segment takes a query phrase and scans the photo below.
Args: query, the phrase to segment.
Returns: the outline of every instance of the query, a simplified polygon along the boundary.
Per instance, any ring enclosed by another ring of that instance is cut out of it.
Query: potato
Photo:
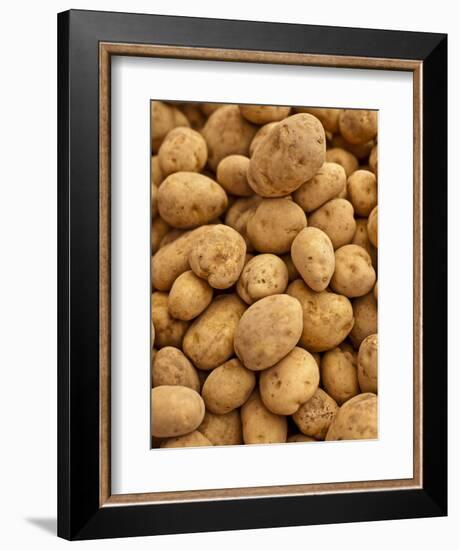
[[[377,266],[377,252],[376,248],[372,245],[369,239],[367,229],[367,218],[360,218],[356,220],[356,231],[352,240],[352,244],[354,244],[364,248],[371,258],[373,267],[376,268]]]
[[[172,242],[187,232],[185,230],[175,229],[170,229],[162,238],[159,246],[160,248]]]
[[[339,410],[329,428],[326,438],[327,441],[338,440],[378,439],[378,400],[376,395],[371,393],[362,393],[347,401]]]
[[[243,313],[247,307],[238,296],[231,294],[217,297],[199,317],[193,321],[183,340],[183,350],[197,368],[204,370],[211,370],[222,364],[234,354],[234,349],[233,345],[236,328]]]
[[[216,174],[218,183],[229,193],[238,196],[249,196],[253,195],[253,190],[249,185],[247,179],[247,172],[250,160],[249,158],[242,155],[229,155],[221,160],[218,165]]]
[[[276,125],[259,144],[251,158],[248,173],[248,182],[257,194],[266,197],[280,197],[290,194],[315,175],[322,165],[325,159],[325,135],[322,125],[317,118],[308,114],[296,114],[283,120]]]
[[[340,344],[349,335],[354,323],[352,305],[347,297],[325,291],[317,293],[307,287],[302,280],[296,280],[290,284],[287,290],[287,294],[297,299],[302,306],[303,328],[299,345],[310,352],[320,352],[329,350]]]
[[[342,148],[334,147],[336,148],[331,148],[326,151],[325,159],[327,162],[334,163],[341,165],[345,171],[347,177],[349,177],[354,171],[358,169],[359,165],[358,159],[351,153]]]
[[[367,217],[376,205],[378,200],[376,178],[374,174],[367,170],[355,170],[348,179],[347,184],[348,197],[353,206],[355,213],[360,216]]]
[[[168,386],[186,386],[200,393],[200,383],[197,371],[181,350],[167,345],[155,353],[153,362],[152,371],[153,387],[165,385]]]
[[[193,447],[208,446],[212,446],[212,443],[203,435],[198,431],[194,431],[190,433],[179,437],[166,439],[161,442],[160,447],[163,448],[170,448]]]
[[[334,133],[338,131],[339,116],[342,110],[334,108],[333,109],[327,108],[295,107],[295,112],[302,113],[308,113],[318,118],[327,132]]]
[[[254,391],[248,400],[241,408],[241,412],[243,439],[245,444],[285,443],[287,438],[287,421],[286,417],[277,415],[271,412],[266,408],[261,399],[258,391]]]
[[[296,345],[301,335],[302,329],[302,309],[300,303],[294,298],[285,294],[280,294],[263,298],[251,305],[242,316],[237,326],[234,339],[234,348],[237,355],[244,365],[251,370],[262,370],[274,365],[289,353]]]
[[[245,265],[237,284],[237,291],[239,295],[247,304],[251,305],[256,301],[267,296],[284,293],[288,284],[288,272],[287,267],[280,257],[272,254],[260,254],[249,260]]]
[[[200,130],[203,126],[206,120],[206,119],[201,110],[198,103],[182,103],[179,108],[184,114],[187,118],[191,126],[195,130]]]
[[[335,268],[335,256],[332,242],[326,233],[315,227],[306,227],[296,236],[291,248],[291,255],[295,266],[306,284],[314,291],[319,292],[326,289],[333,275]]]
[[[357,368],[357,358],[358,354],[353,345],[348,341],[343,341],[339,346],[339,347],[344,354],[354,366],[355,367]]]
[[[278,199],[263,199],[257,206],[252,216],[248,219],[247,226],[247,234],[250,242],[258,252],[281,254],[289,252],[293,241],[295,237],[307,224],[306,216],[303,211],[297,204],[290,200],[282,198]]]
[[[357,376],[357,370],[347,354],[346,354],[338,347],[323,354],[321,364],[321,379],[324,390],[340,405],[356,395],[360,393],[360,389]]]
[[[287,443],[294,443],[311,442],[315,442],[316,440],[303,434],[296,434],[289,436],[287,439]]]
[[[155,345],[158,349],[167,346],[181,347],[182,341],[187,330],[188,326],[187,322],[175,319],[170,315],[168,307],[168,294],[163,292],[153,292],[151,299],[151,313],[155,331]]]
[[[158,188],[152,182],[151,185],[151,215],[152,219],[156,217],[158,214],[158,205],[157,196]]]
[[[193,319],[202,313],[211,302],[213,295],[213,289],[206,281],[197,276],[192,270],[183,273],[178,277],[173,284],[169,294],[169,303],[168,301],[169,312],[174,318],[186,321]]]
[[[368,162],[370,170],[376,175],[377,175],[378,161],[378,148],[376,144],[372,149],[369,158]]]
[[[346,187],[346,173],[343,167],[337,163],[329,162],[325,162],[315,175],[309,180],[302,184],[293,194],[294,201],[307,213],[315,210],[330,200],[338,196],[341,191]]]
[[[238,154],[248,156],[249,148],[251,142],[256,132],[256,127],[247,121],[241,114],[237,105],[226,105],[219,108],[210,115],[202,130],[202,134],[207,143],[208,151],[208,163],[211,169],[215,171],[220,161],[227,156],[234,154]]]
[[[151,227],[151,247],[153,252],[157,251],[160,248],[160,244],[163,238],[170,232],[171,228],[161,217],[156,217],[152,220]]]
[[[378,281],[376,281],[373,291],[375,299],[378,300]]]
[[[260,125],[279,121],[285,118],[289,115],[291,108],[289,107],[276,106],[258,105],[240,105],[239,109],[243,117],[247,119],[250,122]]]
[[[180,126],[185,127],[189,127],[189,123],[185,115],[175,107],[160,101],[153,101],[151,104],[151,125],[152,147],[152,152],[158,152],[162,142],[167,134],[173,129]]]
[[[370,140],[374,139],[377,133],[377,111],[352,109],[346,109],[341,112],[339,119],[339,125],[340,133],[346,141],[352,144],[359,144],[368,142]]]
[[[374,141],[370,140],[366,142],[357,144],[352,144],[348,142],[344,139],[342,135],[337,134],[332,137],[331,143],[332,148],[340,148],[344,149],[349,152],[361,161],[368,158],[374,145]]]
[[[202,396],[206,405],[206,409],[215,414],[224,414],[230,412],[244,404],[251,394],[255,386],[256,381],[255,374],[243,366],[238,359],[231,359],[218,367],[212,371],[207,378],[202,389]]]
[[[190,433],[197,429],[204,417],[205,411],[205,405],[199,393],[187,387],[181,386],[169,386],[166,385],[153,388],[151,392],[151,432],[154,437],[162,438],[167,437],[175,437]]]
[[[286,254],[281,256],[281,258],[287,267],[288,273],[288,279],[289,283],[301,277],[295,265],[294,264],[290,254]]]
[[[225,224],[228,225],[240,233],[245,240],[248,251],[253,251],[253,247],[249,240],[247,233],[247,224],[249,220],[253,215],[257,206],[262,199],[255,195],[254,197],[237,199],[230,207],[227,212],[225,218]]]
[[[193,172],[178,172],[168,176],[162,183],[158,193],[158,209],[162,218],[173,227],[180,228],[189,228],[208,223],[218,217],[226,210],[228,201],[226,193],[220,185],[207,176]]]
[[[172,130],[167,134],[162,143],[158,153],[158,158],[162,175],[167,176],[175,172],[200,172],[204,167],[207,161],[207,146],[203,137],[196,131],[190,128],[184,127],[179,127]]]
[[[370,241],[373,246],[378,247],[378,208],[376,205],[371,212],[368,218],[367,228],[368,236]]]
[[[378,360],[378,334],[372,334],[364,339],[360,346],[358,354],[358,369],[357,367],[359,385],[362,392],[369,392],[377,394],[378,386],[377,364]]]
[[[277,122],[271,122],[264,125],[258,130],[253,139],[250,145],[249,152],[249,156],[252,157],[254,152],[256,148],[261,142],[266,135],[277,125]]]
[[[164,176],[162,173],[159,163],[158,156],[154,154],[151,158],[151,171],[150,169],[151,177],[151,183],[157,187],[159,187],[162,182],[164,178]]]
[[[200,108],[200,109],[205,116],[208,117],[213,114],[216,110],[222,107],[227,106],[223,103],[212,103],[206,102],[208,103],[200,103],[198,104]]]
[[[318,366],[313,356],[302,348],[296,347],[278,363],[260,373],[260,395],[264,405],[274,414],[283,415],[290,415],[295,413],[301,405],[311,399],[319,385],[320,374]]]
[[[199,431],[215,446],[226,445],[238,445],[243,444],[241,418],[238,408],[228,413],[219,415],[216,415],[206,410],[203,421],[199,427]]]
[[[194,273],[208,282],[211,287],[219,289],[226,289],[236,283],[241,273],[245,263],[246,245],[244,240],[240,234],[229,226],[218,224],[207,227],[209,229],[200,237],[195,240],[195,244],[189,255],[189,264]]]
[[[350,243],[355,233],[356,227],[356,223],[354,217],[354,211],[351,203],[345,199],[339,198],[335,198],[326,203],[308,217],[309,226],[318,228],[325,232],[329,237],[335,249],[339,248],[344,245]]]
[[[335,255],[335,270],[330,282],[331,288],[336,292],[350,298],[362,296],[368,293],[374,286],[376,279],[376,274],[372,264],[371,258],[364,248],[354,244],[350,244],[337,249]]]
[[[377,302],[372,291],[364,296],[357,298],[353,300],[353,310],[355,321],[354,325],[350,334],[350,338],[355,348],[358,349],[365,338],[370,335],[377,333]]]
[[[324,440],[330,425],[339,409],[337,402],[319,387],[312,397],[306,403],[302,404],[298,410],[293,415],[293,420],[302,434],[320,440]]]

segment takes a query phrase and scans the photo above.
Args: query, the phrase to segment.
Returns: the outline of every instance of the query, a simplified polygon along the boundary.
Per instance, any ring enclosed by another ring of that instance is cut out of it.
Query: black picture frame
[[[72,10],[58,14],[58,536],[71,540],[240,529],[442,516],[447,515],[447,35],[441,34],[284,24]],[[100,466],[99,382],[99,46],[100,41],[108,42],[285,52],[422,61],[422,107],[423,225],[427,228],[422,235],[423,322],[422,451],[422,488],[311,495],[101,507],[99,503]]]

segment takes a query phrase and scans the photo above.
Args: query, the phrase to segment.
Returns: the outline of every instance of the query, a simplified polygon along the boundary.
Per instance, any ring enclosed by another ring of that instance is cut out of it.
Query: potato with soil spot
[[[280,416],[273,413],[268,410],[263,403],[257,390],[252,393],[248,401],[241,407],[241,412],[243,439],[245,444],[285,443],[287,439],[287,420],[285,416]]]
[[[362,392],[378,393],[378,368],[377,364],[378,360],[378,336],[376,333],[365,338],[361,344],[358,353],[358,378],[360,387]]]
[[[179,127],[170,131],[166,136],[162,143],[158,153],[158,159],[161,170],[161,174],[166,177],[171,174],[177,172],[200,172],[204,167],[207,161],[207,146],[205,140],[197,131],[184,127]]]
[[[168,294],[163,292],[154,292],[151,297],[151,309],[152,319],[155,330],[155,347],[160,348],[168,346],[181,347],[183,338],[188,328],[188,322],[175,319],[170,315],[168,307]]]
[[[165,385],[170,386],[185,386],[199,392],[201,387],[196,369],[187,358],[180,349],[170,346],[166,346],[157,351],[152,362],[152,371],[153,387]]]
[[[315,175],[309,180],[302,184],[293,194],[294,201],[307,213],[315,210],[330,200],[336,197],[342,192],[346,185],[346,174],[344,169],[341,165],[331,162],[325,162]]]
[[[357,170],[347,179],[347,187],[348,197],[353,206],[355,213],[360,216],[367,217],[371,212],[377,203],[377,185],[375,175],[370,171],[360,169],[362,170]]]
[[[345,140],[352,144],[359,144],[368,142],[370,140],[374,139],[377,133],[377,112],[369,110],[346,109],[341,112],[339,119],[339,128],[341,134]]]
[[[324,440],[330,425],[339,409],[338,405],[335,400],[322,389],[318,388],[312,397],[305,403],[294,413],[292,418],[300,431],[307,436],[312,437],[318,440]]]
[[[288,284],[288,272],[287,267],[283,260],[277,256],[272,254],[259,254],[248,261],[245,265],[237,284],[237,291],[239,295],[247,304],[251,305],[256,301],[267,296],[284,293]]]
[[[351,242],[356,230],[356,222],[354,218],[354,211],[351,203],[345,199],[339,198],[335,198],[326,203],[310,215],[308,219],[310,227],[316,227],[326,233],[332,242],[334,249],[340,248],[342,246]]]
[[[349,356],[342,351],[339,347],[329,351],[323,355],[321,363],[321,380],[324,390],[340,405],[356,395],[360,393],[360,389],[357,376],[357,371]]]
[[[365,295],[373,288],[376,280],[376,274],[372,264],[371,258],[367,252],[361,246],[350,244],[337,249],[335,253],[335,270],[330,282],[331,288],[336,292],[350,298],[353,298]]]
[[[376,395],[372,393],[362,393],[349,400],[341,407],[330,426],[326,438],[327,441],[339,440],[378,439],[378,399]]]
[[[277,124],[277,122],[272,122],[262,126],[257,132],[254,137],[250,145],[249,152],[249,157],[252,157],[254,152],[256,148],[261,142],[264,138]]]
[[[175,280],[169,294],[169,312],[174,318],[186,321],[193,319],[202,313],[211,302],[213,295],[213,289],[206,281],[197,276],[192,270],[183,273]]]

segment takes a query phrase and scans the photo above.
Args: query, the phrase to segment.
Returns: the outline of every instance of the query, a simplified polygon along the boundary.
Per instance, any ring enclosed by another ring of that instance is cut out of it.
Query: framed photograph
[[[447,514],[447,256],[446,221],[447,189],[447,36],[438,34],[71,10],[58,15],[58,232],[58,417],[58,535],[70,540],[438,516]]]

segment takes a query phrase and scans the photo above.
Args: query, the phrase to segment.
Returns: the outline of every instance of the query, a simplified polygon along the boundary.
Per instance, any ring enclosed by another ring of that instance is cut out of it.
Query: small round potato
[[[249,185],[247,179],[247,172],[250,160],[249,158],[242,155],[229,155],[221,160],[218,165],[216,174],[218,183],[229,193],[236,196],[249,196],[253,195],[253,190]]]
[[[168,307],[168,294],[163,292],[153,292],[151,298],[151,309],[152,319],[155,330],[155,345],[158,349],[168,346],[181,347],[182,341],[188,328],[188,322],[175,319],[170,315]]]
[[[294,201],[283,198],[277,199],[263,199],[257,206],[253,214],[247,222],[247,234],[251,243],[258,252],[266,253],[283,254],[289,252],[293,241],[296,236],[307,224],[306,216],[303,210]]]
[[[329,428],[326,438],[327,441],[338,440],[377,439],[378,435],[378,400],[376,395],[372,393],[363,393],[354,397],[345,403],[339,410]]]
[[[377,394],[378,386],[377,362],[378,358],[378,336],[376,333],[365,338],[360,346],[358,354],[358,380],[362,392],[369,392]]]
[[[357,376],[357,370],[353,364],[349,356],[338,347],[323,354],[321,364],[321,379],[324,390],[340,405],[356,395],[360,393],[360,389]]]
[[[284,293],[288,284],[288,273],[287,266],[281,258],[272,254],[259,254],[248,261],[245,265],[237,284],[237,291],[239,295],[247,304],[251,305],[256,301],[267,296]]]
[[[185,386],[199,392],[201,387],[196,369],[187,358],[180,349],[171,346],[167,346],[155,352],[154,356],[152,370],[153,387],[165,385],[170,386]]]
[[[307,351],[298,347],[296,347],[278,363],[272,367],[261,372],[260,377],[260,396],[265,406],[273,413],[280,415],[290,415],[295,413],[301,405],[311,399],[318,387],[320,378],[319,369],[314,357]]]
[[[317,441],[313,438],[300,433],[289,436],[287,439],[287,443],[298,443],[309,442],[313,442]]]
[[[347,186],[348,197],[354,208],[356,214],[363,217],[367,217],[370,213],[377,203],[377,186],[375,174],[367,170],[355,170],[348,179]]]
[[[246,403],[242,406],[241,411],[243,438],[245,444],[285,443],[287,439],[287,421],[286,417],[277,415],[269,411],[263,403],[257,390],[255,390]]]
[[[251,394],[256,384],[256,378],[254,373],[243,366],[238,359],[234,358],[226,362],[212,371],[207,378],[202,389],[202,394],[207,410],[215,414],[224,414],[230,412],[244,404]]]
[[[307,436],[312,437],[318,440],[324,440],[326,436],[329,427],[339,408],[335,400],[331,397],[322,389],[318,388],[312,397],[297,410],[293,415],[293,419],[299,430]]]
[[[158,207],[161,217],[170,225],[177,228],[189,228],[208,223],[218,217],[226,210],[228,202],[226,193],[220,185],[207,176],[193,172],[177,172],[167,177],[162,183],[158,193]]]
[[[164,385],[153,388],[151,392],[151,432],[154,437],[162,438],[169,437],[175,437],[190,433],[197,429],[204,417],[205,411],[205,405],[199,393],[187,387],[181,386],[168,386]]]
[[[368,218],[367,228],[368,236],[370,241],[373,246],[378,247],[378,208],[376,205],[371,212]]]
[[[300,302],[302,308],[303,328],[299,345],[310,352],[320,352],[329,350],[340,344],[349,335],[354,323],[352,305],[347,297],[325,291],[318,293],[308,288],[302,280],[296,280],[290,284],[286,292]]]
[[[368,293],[374,286],[376,279],[376,274],[372,264],[371,258],[364,248],[354,244],[349,244],[337,249],[335,255],[335,270],[330,282],[331,288],[338,293],[351,298],[362,296]]]
[[[189,263],[191,268],[197,276],[207,280],[211,287],[219,289],[225,289],[230,287],[236,283],[241,273],[245,263],[246,247],[245,241],[237,231],[226,225],[218,224],[209,226],[207,231],[200,238],[196,239],[194,246],[189,255]]]
[[[161,448],[170,448],[193,447],[208,446],[212,446],[212,443],[203,435],[198,431],[196,430],[190,433],[179,437],[173,438],[169,438],[162,441],[160,445]]]
[[[242,316],[236,329],[234,340],[234,348],[237,355],[244,365],[251,370],[262,370],[274,365],[289,353],[296,345],[302,333],[302,309],[299,301],[286,294],[280,294],[263,298],[251,305]]]
[[[249,220],[253,215],[257,206],[262,199],[256,195],[252,196],[253,197],[236,199],[234,203],[228,208],[225,218],[225,224],[233,228],[244,238],[247,247],[247,251],[254,251],[253,247],[249,240],[247,233],[247,224]]]
[[[314,116],[319,119],[323,126],[325,131],[332,133],[332,134],[338,132],[339,116],[342,110],[333,108],[313,108],[295,107],[295,112],[302,113],[308,113]]]
[[[335,147],[327,150],[326,153],[326,161],[331,163],[335,163],[341,165],[345,171],[347,177],[349,177],[354,171],[358,169],[359,165],[358,159],[351,153],[342,148]]]
[[[338,196],[341,191],[346,187],[346,174],[343,167],[337,163],[329,162],[325,162],[316,174],[312,178],[301,185],[293,194],[294,201],[307,213],[315,210],[330,200]]]
[[[250,145],[249,152],[249,156],[252,157],[254,152],[256,148],[261,142],[266,135],[276,126],[277,122],[272,122],[262,126],[257,132],[254,137]]]
[[[356,220],[356,231],[352,240],[352,244],[354,244],[364,248],[371,258],[373,267],[376,268],[377,264],[377,250],[371,243],[368,236],[367,227],[367,218],[360,218]]]
[[[368,162],[370,170],[376,175],[377,175],[378,161],[378,148],[376,144],[372,149],[369,158]]]
[[[199,431],[215,446],[228,445],[238,445],[243,444],[241,419],[239,409],[236,409],[228,413],[216,415],[208,411],[205,412],[205,415],[203,420],[199,427]]]
[[[333,275],[335,268],[335,256],[332,242],[326,233],[315,227],[306,227],[296,236],[291,248],[291,256],[295,266],[306,284],[314,291],[319,292],[326,289]]]
[[[162,143],[158,153],[159,164],[160,164],[162,175],[167,176],[175,172],[200,172],[204,167],[207,161],[207,146],[203,137],[196,131],[190,128],[184,127],[179,127],[172,130],[167,134]]]
[[[168,305],[170,314],[175,318],[186,321],[193,319],[202,313],[211,302],[213,295],[213,289],[206,281],[199,277],[191,270],[183,273],[175,280],[170,291]]]
[[[362,342],[369,335],[377,333],[377,303],[372,291],[367,294],[353,300],[353,310],[355,321],[354,325],[350,334],[350,338],[355,348],[358,350]]]
[[[247,307],[241,299],[235,294],[218,296],[199,317],[192,323],[183,340],[183,350],[197,368],[204,370],[212,370],[227,361],[234,353],[233,345],[236,328],[243,313]]]
[[[272,122],[277,122],[285,118],[289,115],[291,108],[289,107],[259,105],[240,105],[239,108],[241,113],[248,121],[258,125],[266,124]]]
[[[358,144],[365,143],[375,138],[377,131],[377,112],[369,110],[346,109],[341,112],[339,119],[339,126],[341,134],[345,140],[352,144]]]
[[[152,146],[152,152],[158,152],[162,142],[168,133],[173,129],[180,126],[183,127],[189,127],[189,123],[185,115],[180,110],[173,106],[160,101],[153,101],[151,104],[151,124]]]
[[[277,124],[258,145],[251,158],[248,173],[248,182],[257,194],[266,197],[280,197],[290,194],[315,175],[322,165],[325,159],[326,140],[323,126],[317,118],[311,115],[301,113],[286,118]]]
[[[356,223],[354,217],[354,211],[351,203],[345,199],[339,198],[335,198],[326,203],[308,217],[309,226],[319,228],[327,234],[333,244],[334,250],[342,246],[351,242],[356,230]]]

